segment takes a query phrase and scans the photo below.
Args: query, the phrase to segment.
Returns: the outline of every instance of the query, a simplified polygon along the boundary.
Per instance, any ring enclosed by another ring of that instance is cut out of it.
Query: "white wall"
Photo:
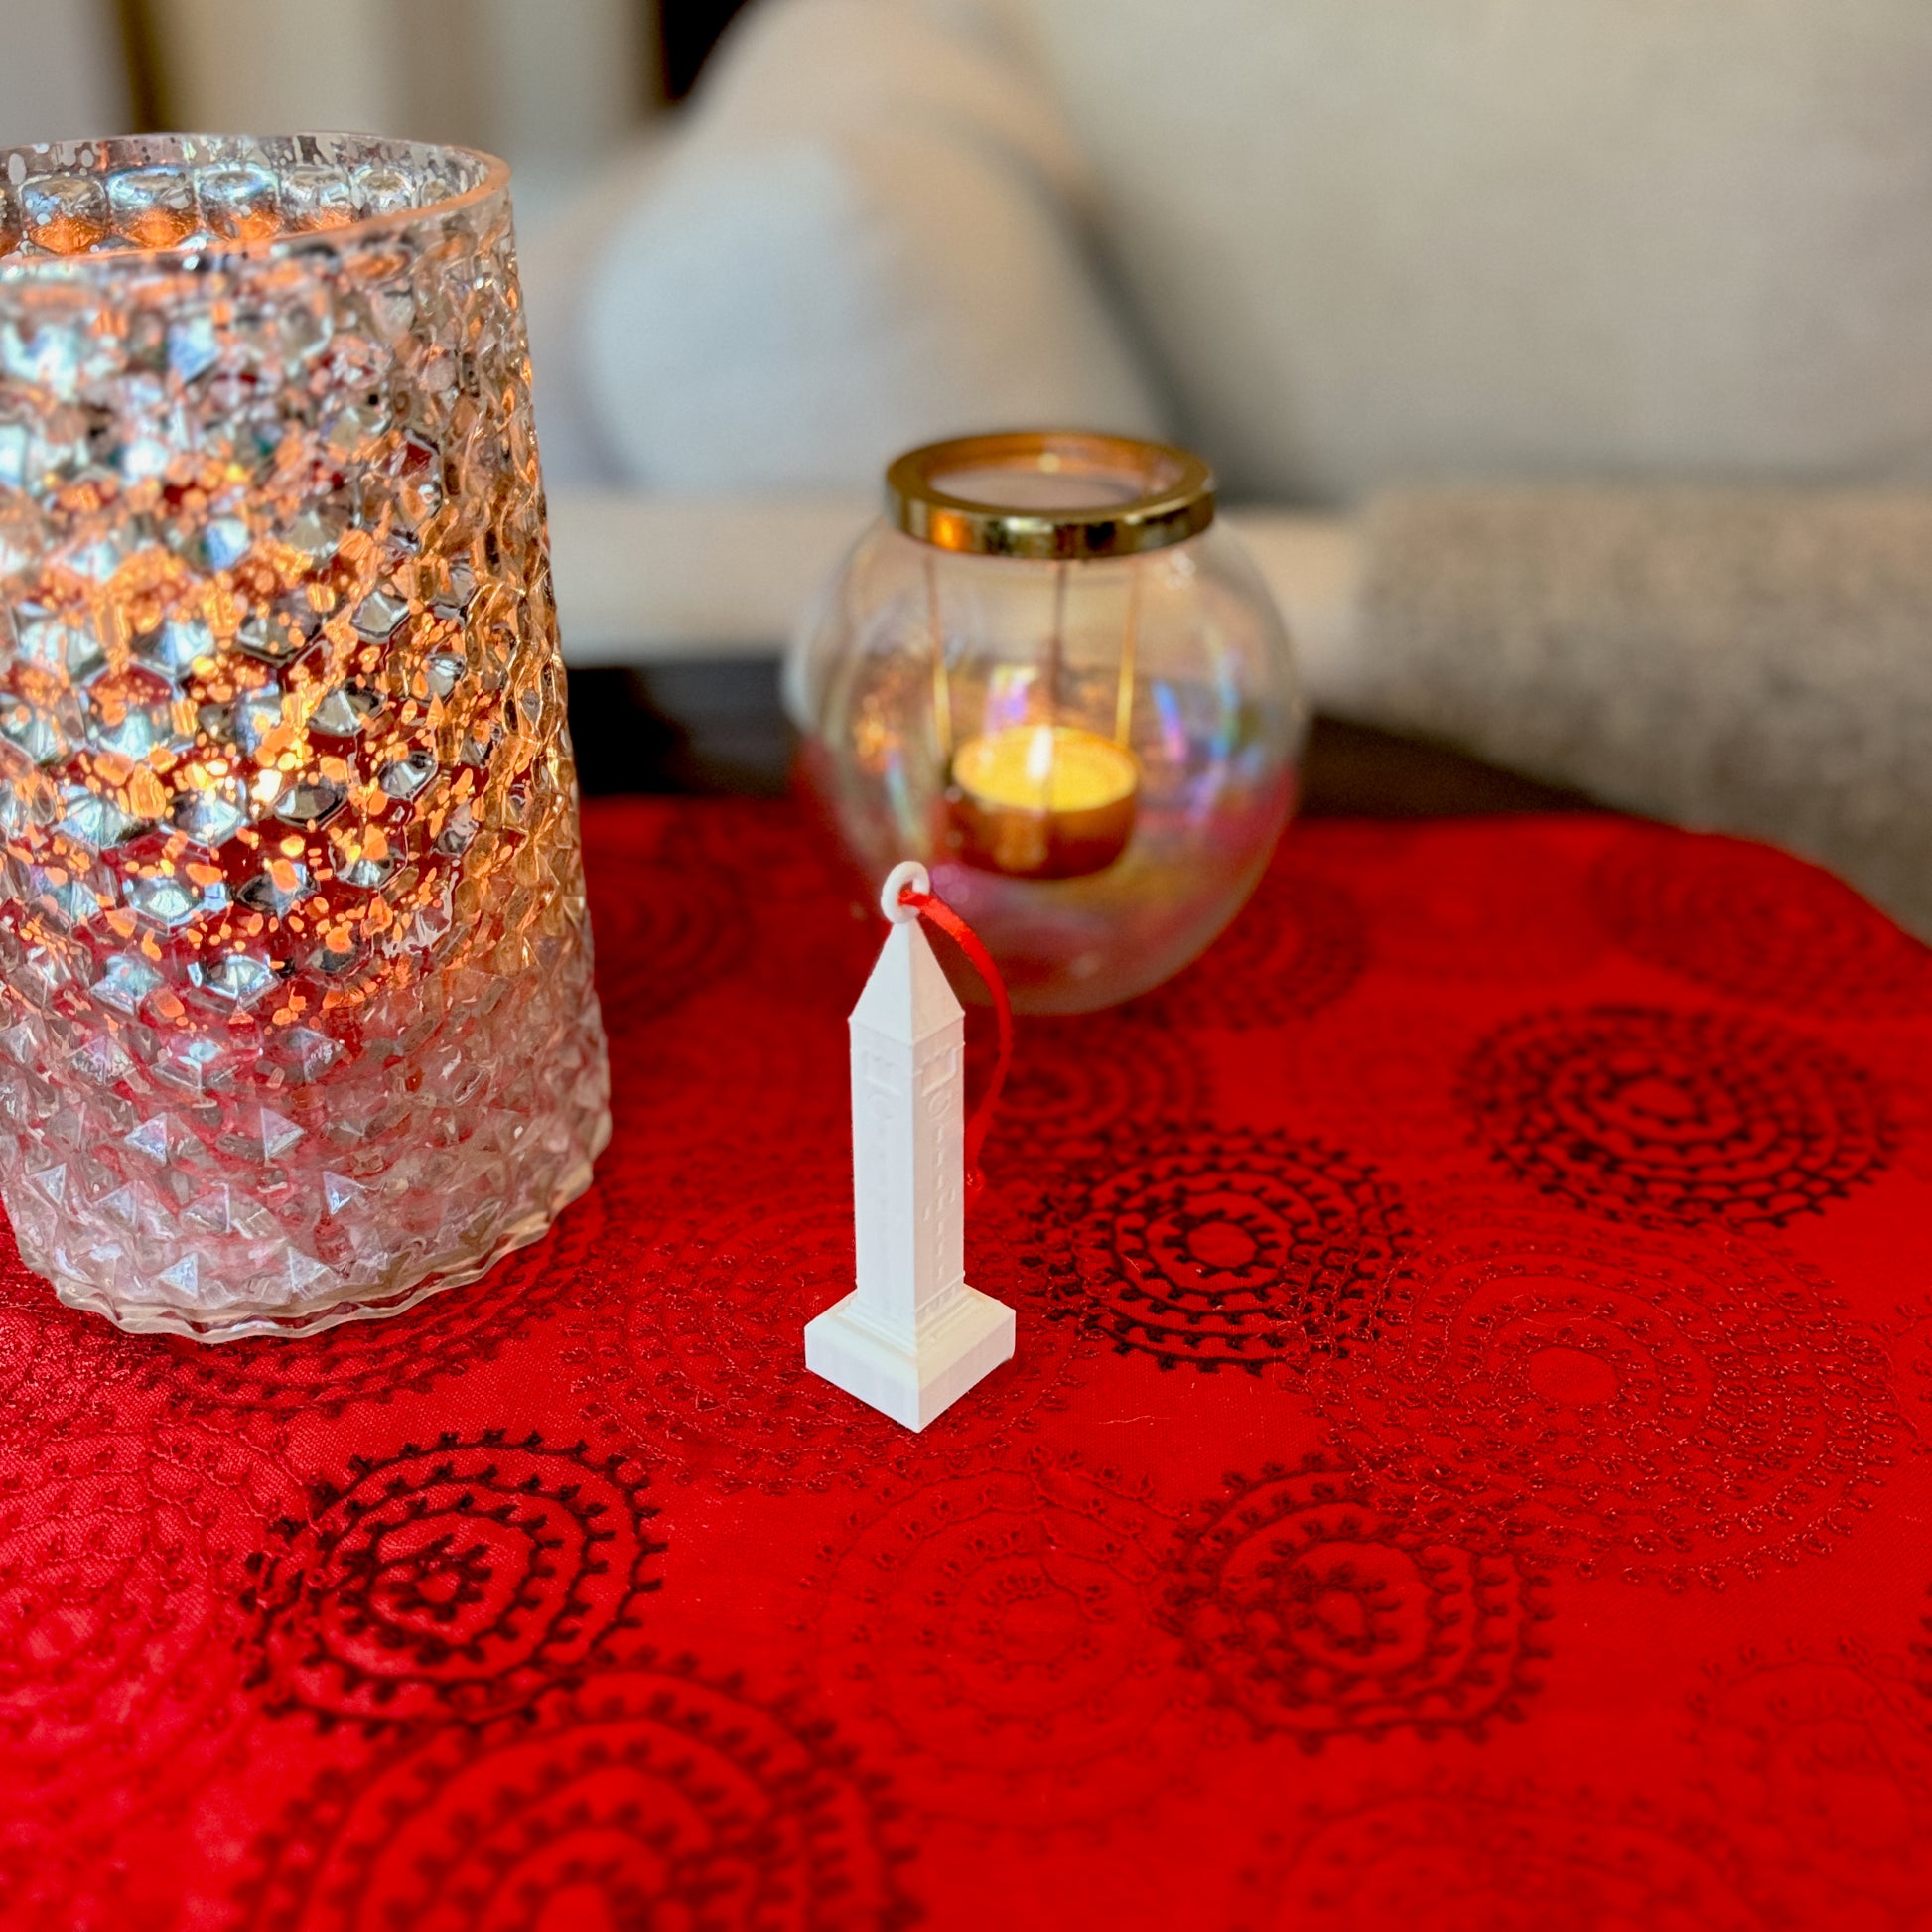
[[[119,29],[111,0],[0,0],[0,146],[108,134],[125,130],[129,112]]]
[[[587,170],[631,130],[647,107],[650,91],[653,0],[149,0],[166,95],[175,122],[209,131],[354,130],[460,142],[502,154],[517,169],[519,207]]]
[[[171,117],[182,127],[208,132],[281,132],[299,129],[395,132],[402,109],[403,70],[383,54],[386,0],[152,0],[150,17]]]

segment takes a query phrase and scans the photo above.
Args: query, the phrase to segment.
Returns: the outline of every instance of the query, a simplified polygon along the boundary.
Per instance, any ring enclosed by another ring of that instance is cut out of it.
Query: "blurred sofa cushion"
[[[1231,488],[1254,494],[1336,503],[1419,478],[1574,475],[1770,482],[1932,481],[1932,6],[1917,0],[977,0],[1031,42],[1095,169],[1104,231],[1185,407],[1184,431],[1211,452]],[[950,16],[969,0],[919,0]]]
[[[738,32],[696,114],[669,150],[620,171],[561,237],[530,253],[533,333],[547,464],[557,482],[590,479],[686,493],[876,486],[883,465],[901,448],[960,430],[1048,420],[1145,433],[1162,428],[1162,413],[1082,249],[1071,207],[1085,180],[1055,111],[1025,72],[952,39],[897,0],[794,0],[755,12]]]
[[[1378,500],[1365,520],[1357,647],[1337,694],[1349,715],[1446,743],[1617,805],[1693,825],[1770,838],[1835,869],[1923,938],[1932,933],[1932,492],[1543,488],[1397,491]]]

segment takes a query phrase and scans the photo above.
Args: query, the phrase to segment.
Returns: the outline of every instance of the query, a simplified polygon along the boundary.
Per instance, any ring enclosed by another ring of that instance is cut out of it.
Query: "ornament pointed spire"
[[[893,928],[850,1020],[858,1286],[804,1329],[807,1367],[911,1429],[920,1430],[1015,1351],[1013,1310],[967,1286],[964,1279],[964,1015],[912,910],[898,901],[907,884],[923,895],[931,890],[923,867],[907,863],[889,875],[881,901]]]

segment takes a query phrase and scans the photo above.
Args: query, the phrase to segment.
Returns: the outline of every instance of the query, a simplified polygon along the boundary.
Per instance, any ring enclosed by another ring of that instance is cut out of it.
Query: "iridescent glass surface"
[[[0,1189],[24,1255],[70,1302],[132,1326],[222,1338],[396,1311],[535,1236],[587,1180],[610,1124],[505,170],[482,155],[350,137],[163,137],[0,151]]]
[[[1294,803],[1306,711],[1291,645],[1264,583],[1232,535],[1214,520],[1207,467],[1183,451],[1095,433],[1047,430],[959,439],[907,454],[888,474],[888,514],[859,540],[805,627],[791,667],[798,707],[809,723],[802,763],[864,878],[878,879],[902,858],[924,862],[937,890],[986,940],[1021,1011],[1089,1012],[1141,995],[1180,970],[1224,929],[1254,890]],[[945,487],[915,536],[893,477],[924,464]],[[976,771],[1016,751],[1023,761],[1016,791],[1009,757],[998,795],[982,792]],[[1104,752],[1128,764],[1129,808],[1094,759]],[[1083,794],[1057,803],[1073,751],[1088,763]],[[1167,478],[1184,464],[1196,474],[1186,485]],[[1039,809],[1017,812],[1031,784]]]

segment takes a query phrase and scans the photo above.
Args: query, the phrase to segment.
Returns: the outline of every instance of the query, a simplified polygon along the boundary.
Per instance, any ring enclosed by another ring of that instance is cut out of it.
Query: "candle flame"
[[[1131,752],[1109,740],[1080,727],[1029,724],[973,738],[961,746],[952,763],[954,829],[969,863],[1021,877],[1069,878],[1103,869],[1118,858],[1133,832],[1139,773]]]
[[[1026,755],[1026,770],[1028,778],[1039,792],[1043,803],[1049,798],[1056,751],[1055,736],[1052,726],[1042,725],[1035,728],[1031,736]]]

